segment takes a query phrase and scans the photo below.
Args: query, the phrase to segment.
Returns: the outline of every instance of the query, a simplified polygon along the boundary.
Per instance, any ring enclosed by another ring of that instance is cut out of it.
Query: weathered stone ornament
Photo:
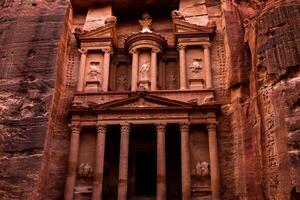
[[[150,29],[151,23],[152,25],[152,20],[150,15],[146,12],[147,13],[144,13],[141,20],[139,20],[139,22],[142,27],[141,33],[142,31],[142,33],[149,32],[147,33],[152,33],[152,31]]]

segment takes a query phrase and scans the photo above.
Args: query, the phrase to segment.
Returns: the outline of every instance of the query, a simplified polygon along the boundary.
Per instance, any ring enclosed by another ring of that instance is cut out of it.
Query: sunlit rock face
[[[300,190],[300,68],[300,5],[298,0],[228,0],[150,0],[146,1],[124,0],[75,0],[9,1],[0,1],[0,200],[27,199],[100,199],[160,199],[174,200],[233,199],[300,199]]]

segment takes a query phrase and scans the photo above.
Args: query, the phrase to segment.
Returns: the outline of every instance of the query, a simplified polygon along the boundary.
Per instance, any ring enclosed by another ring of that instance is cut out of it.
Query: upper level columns
[[[220,194],[220,176],[219,172],[218,155],[217,141],[216,124],[211,124],[207,125],[207,126],[209,142],[209,153],[210,161],[211,181],[212,199],[215,200],[219,200],[221,199]]]
[[[66,178],[65,188],[64,199],[67,200],[73,200],[74,189],[76,177],[76,172],[78,159],[79,147],[79,143],[81,127],[79,123],[72,123],[71,126],[71,131],[72,129],[71,135],[70,148],[69,152],[68,169],[67,180]]]
[[[112,48],[108,47],[109,48],[103,48],[102,51],[104,52],[103,69],[103,74],[102,74],[103,76],[102,81],[103,79],[102,87],[102,91],[106,92],[107,91],[108,91],[109,76],[110,62],[110,56],[112,53]]]
[[[190,127],[189,129],[190,124],[186,123],[182,123],[181,125],[180,123],[181,139],[181,162],[182,186],[182,200],[191,200],[191,182],[190,163],[190,147],[189,143],[190,143],[189,137],[189,133]]]
[[[95,165],[94,170],[93,189],[92,200],[101,200],[102,198],[103,180],[104,162],[105,144],[106,126],[104,125],[98,125],[97,128],[97,137],[96,150]]]
[[[153,48],[151,52],[151,89],[152,91],[156,90],[157,84],[157,53],[160,51],[157,49]]]
[[[206,87],[207,88],[211,88],[213,87],[212,78],[211,66],[210,55],[210,43],[206,43],[208,44],[202,44],[202,45],[204,49],[204,59],[205,71]]]
[[[136,49],[132,49],[130,52],[132,55],[132,69],[131,86],[131,91],[136,91],[137,89],[138,72],[138,56],[139,58],[138,51]]]
[[[180,75],[180,89],[186,89],[187,87],[187,82],[186,65],[186,54],[185,49],[186,51],[186,45],[178,44],[179,56],[179,67],[180,71],[179,69]]]
[[[80,59],[80,63],[79,76],[77,84],[77,91],[82,92],[84,88],[84,83],[85,69],[86,65],[87,51],[82,49],[79,50],[81,54]]]

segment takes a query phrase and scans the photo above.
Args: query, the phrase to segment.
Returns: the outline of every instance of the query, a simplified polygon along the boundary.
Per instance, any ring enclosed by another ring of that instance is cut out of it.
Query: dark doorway
[[[135,191],[137,196],[155,196],[156,192],[156,152],[154,151],[139,151],[137,152],[136,153],[136,164]]]

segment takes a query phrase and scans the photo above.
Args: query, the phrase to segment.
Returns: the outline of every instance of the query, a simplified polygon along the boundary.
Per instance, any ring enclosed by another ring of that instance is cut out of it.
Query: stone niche
[[[114,91],[122,92],[123,91],[129,91],[130,87],[131,79],[131,67],[129,63],[127,57],[126,59],[122,58],[125,56],[121,57],[118,57],[112,62],[110,70],[109,90]]]
[[[193,46],[189,48],[187,48],[186,53],[186,63],[187,77],[189,84],[189,89],[204,89],[205,87],[205,83],[204,60],[204,56],[203,49],[199,46]]]
[[[206,199],[211,199],[210,167],[209,150],[209,146],[208,135],[205,127],[197,125],[191,127],[190,140],[191,167],[192,189],[192,193],[193,199],[201,200]]]
[[[159,64],[158,71],[158,81],[159,89],[166,90],[174,90],[179,89],[179,74],[178,57],[178,53],[175,51],[169,51],[171,52],[166,52],[166,53],[161,60]]]
[[[94,169],[96,142],[96,129],[88,128],[84,128],[81,133],[80,138],[80,143],[78,160],[77,171],[76,182],[74,190],[75,198],[76,199],[91,199],[92,189],[92,185]]]
[[[139,51],[138,68],[138,88],[141,90],[149,90],[151,82],[150,81],[151,75],[150,75],[151,57],[151,49],[142,49]]]
[[[85,68],[85,91],[88,92],[97,92],[101,90],[102,83],[103,65],[103,54],[100,50],[98,51],[88,51],[86,63]]]

